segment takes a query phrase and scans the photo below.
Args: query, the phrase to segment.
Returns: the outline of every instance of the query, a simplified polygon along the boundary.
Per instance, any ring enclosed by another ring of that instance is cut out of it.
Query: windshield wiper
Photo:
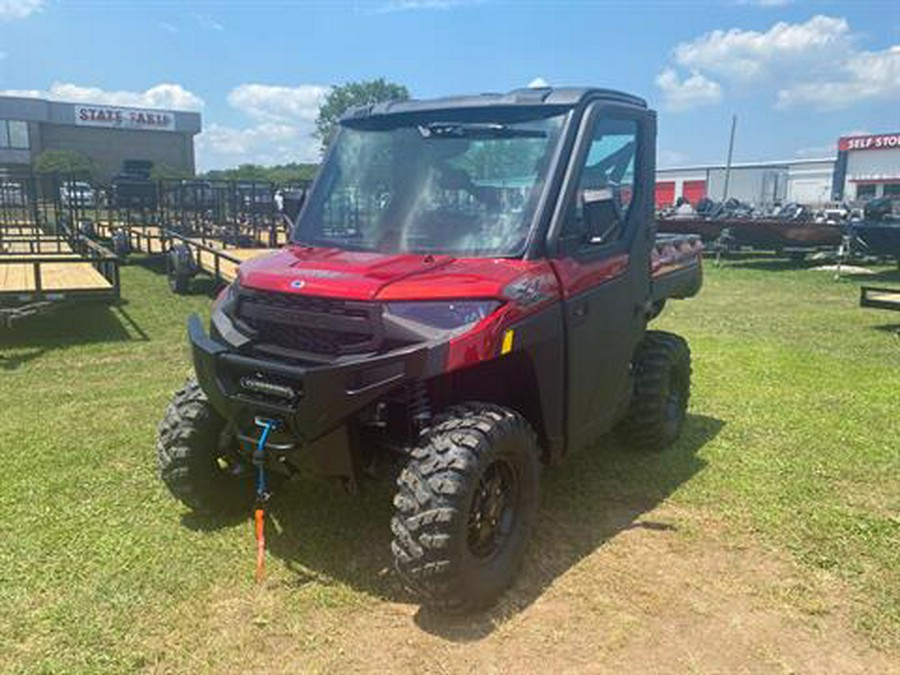
[[[418,126],[418,130],[423,137],[436,139],[449,138],[545,138],[547,135],[545,131],[511,126],[497,123],[433,122],[428,124]]]

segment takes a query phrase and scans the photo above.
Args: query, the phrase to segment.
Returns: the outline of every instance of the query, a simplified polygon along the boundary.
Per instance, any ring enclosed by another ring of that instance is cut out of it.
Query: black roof
[[[647,109],[647,102],[639,97],[615,90],[587,87],[541,87],[516,89],[504,94],[498,93],[489,93],[422,100],[391,101],[352,108],[340,119],[345,120],[354,120],[391,115],[415,115],[423,113],[493,108],[505,108],[534,107],[573,108],[587,99],[603,99]]]

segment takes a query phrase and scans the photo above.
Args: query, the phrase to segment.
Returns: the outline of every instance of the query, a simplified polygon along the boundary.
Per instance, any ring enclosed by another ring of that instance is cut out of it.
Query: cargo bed
[[[0,323],[7,325],[24,316],[53,309],[65,303],[80,301],[115,302],[120,296],[118,260],[114,254],[85,237],[74,237],[68,234],[50,235],[40,233],[32,236],[4,236],[0,245]]]
[[[900,311],[900,289],[896,289],[864,286],[860,288],[860,305],[864,307]]]
[[[702,258],[703,244],[699,235],[657,234],[651,262],[651,274],[652,296],[654,303],[661,302],[668,298],[676,298],[681,299],[694,296],[702,287]]]

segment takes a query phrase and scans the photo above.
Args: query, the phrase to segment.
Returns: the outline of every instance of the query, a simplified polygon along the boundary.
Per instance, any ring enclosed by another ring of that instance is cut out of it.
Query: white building
[[[847,201],[861,201],[884,196],[900,196],[900,133],[847,137],[841,138],[838,143],[838,157],[836,162],[834,187],[836,194],[839,190]]]
[[[701,198],[708,197],[717,201],[733,197],[759,207],[767,207],[777,202],[795,201],[806,204],[818,206],[831,200],[835,158],[825,158],[732,164],[726,193],[726,167],[722,164],[658,169],[657,173],[656,192],[656,204],[659,209],[674,204],[681,196],[695,205]]]
[[[900,133],[839,138],[837,158],[809,159],[732,164],[726,196],[725,189],[726,167],[722,164],[657,169],[656,206],[662,208],[673,205],[682,196],[694,205],[705,196],[718,201],[730,196],[764,209],[776,202],[796,202],[815,207],[831,202],[857,203],[884,196],[895,196],[900,200]]]

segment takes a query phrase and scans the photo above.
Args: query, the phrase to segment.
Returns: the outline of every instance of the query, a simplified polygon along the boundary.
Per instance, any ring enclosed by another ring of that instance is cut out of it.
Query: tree
[[[210,170],[200,177],[209,180],[270,181],[279,184],[309,182],[314,178],[319,166],[315,164],[291,163],[287,164],[267,167],[253,164],[243,164],[235,168]]]
[[[96,165],[92,159],[81,153],[69,150],[45,150],[36,157],[33,163],[33,170],[39,174],[52,174],[83,175],[92,179],[96,172]]]
[[[339,86],[334,86],[326,96],[316,119],[316,137],[320,139],[323,153],[333,137],[339,118],[348,110],[356,106],[367,105],[392,100],[408,100],[410,96],[408,90],[405,86],[379,79],[369,81],[352,82]]]
[[[167,180],[180,180],[193,178],[193,174],[189,170],[175,168],[163,163],[159,164],[155,163],[150,173],[150,177],[152,181]]]

